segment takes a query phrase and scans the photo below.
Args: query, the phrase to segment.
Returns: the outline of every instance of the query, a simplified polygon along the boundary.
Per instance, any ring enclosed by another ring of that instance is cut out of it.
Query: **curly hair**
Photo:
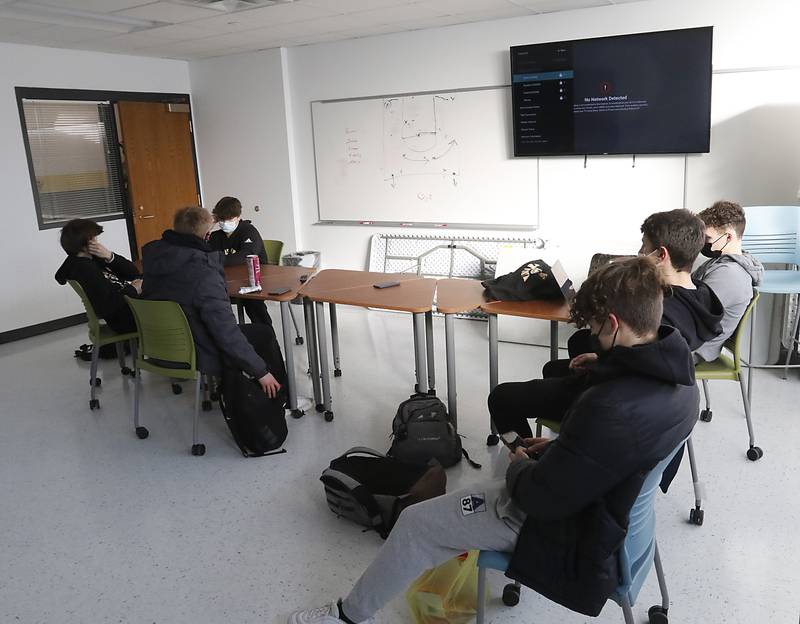
[[[580,328],[588,325],[590,321],[602,322],[609,314],[613,313],[639,335],[647,335],[658,330],[663,312],[663,300],[665,287],[655,262],[652,258],[642,256],[608,264],[598,269],[585,280],[571,304],[570,320]]]
[[[698,213],[698,217],[703,221],[706,226],[721,230],[729,227],[733,228],[736,233],[738,238],[742,238],[746,225],[746,219],[744,211],[739,203],[729,201],[717,201],[710,207]]]

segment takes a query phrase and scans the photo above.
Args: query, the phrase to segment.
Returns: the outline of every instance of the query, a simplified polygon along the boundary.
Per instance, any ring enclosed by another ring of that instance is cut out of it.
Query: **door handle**
[[[155,217],[155,215],[139,215],[139,219],[151,219]]]

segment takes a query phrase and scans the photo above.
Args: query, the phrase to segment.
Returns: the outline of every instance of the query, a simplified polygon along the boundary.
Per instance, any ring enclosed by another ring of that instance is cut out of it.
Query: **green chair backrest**
[[[760,296],[759,292],[755,291],[752,300],[748,305],[735,331],[730,338],[726,341],[724,346],[730,350],[733,354],[735,367],[737,372],[741,370],[741,349],[744,333],[744,329],[755,306]]]
[[[284,245],[283,241],[264,239],[263,241],[269,265],[279,265],[280,263],[282,250]]]
[[[81,285],[76,280],[68,280],[68,283],[78,295],[81,299],[86,312],[89,332],[90,341],[94,344],[99,344],[100,340],[100,323],[91,303]]]
[[[195,346],[190,326],[183,311],[178,303],[170,301],[152,301],[125,297],[133,313],[139,334],[138,359],[150,358],[188,366],[190,371],[196,371],[196,359]]]

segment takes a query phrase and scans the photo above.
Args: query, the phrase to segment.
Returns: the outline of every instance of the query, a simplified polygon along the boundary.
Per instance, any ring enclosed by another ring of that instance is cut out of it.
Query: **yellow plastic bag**
[[[411,611],[415,624],[465,624],[475,617],[477,608],[477,588],[478,574],[477,563],[479,550],[465,553],[425,572],[411,584],[405,595]]]

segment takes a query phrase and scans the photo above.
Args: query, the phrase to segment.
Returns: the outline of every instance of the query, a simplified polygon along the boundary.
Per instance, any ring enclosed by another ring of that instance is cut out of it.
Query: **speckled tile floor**
[[[280,623],[293,608],[314,606],[346,592],[380,545],[380,538],[334,517],[327,509],[318,475],[332,457],[358,443],[385,450],[392,414],[411,389],[413,372],[410,324],[407,316],[342,308],[339,312],[344,376],[333,381],[336,420],[327,424],[314,412],[289,423],[288,454],[245,461],[232,442],[218,410],[203,414],[200,427],[209,452],[201,458],[189,455],[191,391],[174,397],[166,381],[145,375],[142,414],[152,436],[138,441],[129,425],[132,385],[122,380],[114,362],[103,362],[100,411],[88,410],[88,364],[72,359],[72,350],[86,339],[81,326],[0,347],[0,623]],[[755,428],[766,456],[756,464],[745,460],[746,430],[737,387],[732,383],[712,382],[715,415],[712,423],[697,423],[696,440],[699,466],[708,489],[705,526],[695,527],[685,522],[693,497],[688,469],[684,464],[668,496],[658,496],[658,534],[672,600],[672,623],[795,623],[800,613],[800,459],[800,376],[795,370],[788,381],[761,370],[755,374]],[[501,468],[503,460],[485,447],[487,375],[486,324],[456,320],[460,419],[467,449],[486,465],[480,473],[462,464],[448,472],[450,489],[482,480]],[[573,614],[526,590],[517,608],[504,608],[498,598],[503,576],[490,573],[492,596],[487,621],[530,623],[622,622],[620,610],[611,602],[597,620]],[[544,348],[502,344],[501,380],[534,377],[548,353]],[[645,622],[647,606],[658,602],[657,583],[651,574],[635,609],[638,621]],[[437,372],[441,396],[445,394],[443,323],[436,318]],[[378,622],[410,622],[402,597],[382,610]],[[310,395],[304,346],[295,348],[301,395]]]

